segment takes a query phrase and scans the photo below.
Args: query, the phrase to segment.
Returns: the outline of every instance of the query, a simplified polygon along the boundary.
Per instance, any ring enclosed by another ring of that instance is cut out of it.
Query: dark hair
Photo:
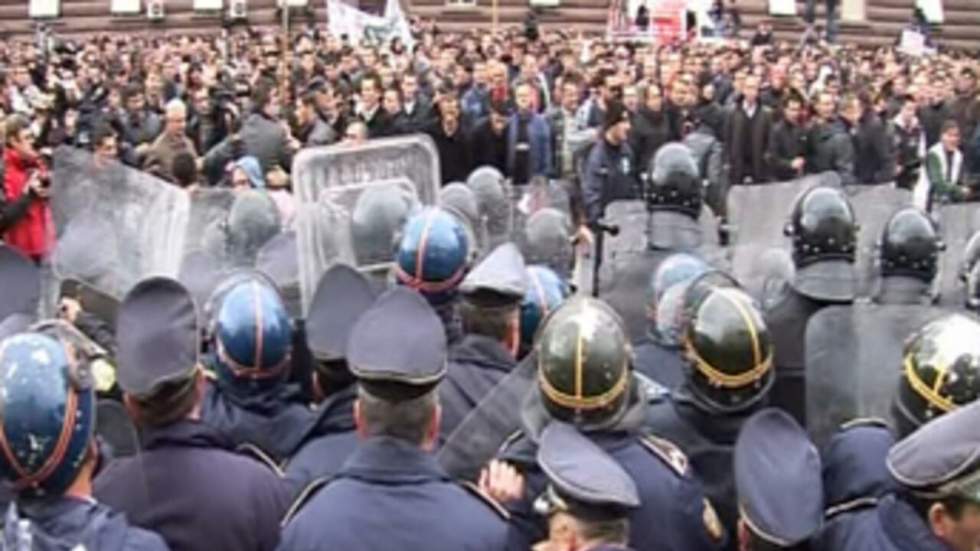
[[[360,83],[361,89],[367,82],[372,82],[375,89],[380,93],[383,89],[380,77],[377,73],[371,72],[366,74],[361,78]]]
[[[436,413],[438,402],[438,395],[435,389],[418,397],[406,400],[391,401],[374,396],[360,387],[358,394],[358,400],[366,434],[371,437],[382,436],[396,438],[414,444],[419,445],[424,441],[427,429]]]
[[[463,327],[465,333],[479,335],[503,342],[508,336],[509,330],[519,314],[518,306],[509,307],[482,308],[462,300],[458,305]]]
[[[609,544],[625,544],[629,542],[629,521],[625,519],[599,520],[586,520],[576,517],[583,539],[590,541],[596,541]]]
[[[900,492],[897,497],[912,507],[923,521],[928,521],[929,510],[935,502],[941,504],[944,508],[954,520],[959,520],[968,502],[966,499],[958,497],[948,497],[941,499],[930,499],[917,496],[909,492]]]
[[[189,151],[181,151],[176,154],[172,161],[171,172],[176,184],[180,187],[185,188],[197,182],[197,170],[195,157]]]
[[[276,87],[265,81],[259,81],[259,82],[252,94],[253,111],[263,111],[268,105],[272,99]]]
[[[91,144],[93,148],[97,148],[101,146],[105,140],[111,137],[116,137],[117,134],[110,124],[104,121],[100,121],[95,124],[91,134]]]
[[[187,417],[198,403],[197,387],[198,377],[204,376],[197,370],[192,377],[162,384],[150,395],[145,397],[131,397],[139,410],[140,424],[144,427],[163,427],[174,423]]]
[[[356,377],[351,373],[346,359],[338,359],[340,360],[318,361],[314,361],[314,370],[317,376],[317,385],[325,397],[334,394],[353,385],[356,381]]]
[[[940,135],[944,134],[949,131],[954,129],[958,131],[961,131],[959,123],[955,120],[951,119],[946,119],[941,126],[941,130]]]

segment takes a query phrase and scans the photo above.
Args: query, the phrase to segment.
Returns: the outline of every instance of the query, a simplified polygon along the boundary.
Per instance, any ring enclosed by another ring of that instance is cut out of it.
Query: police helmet
[[[438,207],[427,207],[409,219],[404,228],[396,256],[395,274],[398,283],[417,290],[433,304],[443,304],[454,298],[456,288],[466,274],[470,246],[463,226],[450,214]]]
[[[508,187],[504,177],[496,168],[489,166],[484,166],[476,169],[468,176],[466,184],[475,193],[481,214],[486,221],[488,233],[492,235],[504,235],[510,231],[512,220],[511,205]]]
[[[739,411],[757,403],[768,391],[774,381],[773,366],[773,344],[767,327],[755,303],[743,290],[730,286],[693,284],[685,296],[687,323],[683,345],[688,368],[686,373],[691,390],[697,398],[716,409],[723,411]]]
[[[556,310],[570,294],[568,285],[550,268],[540,265],[526,266],[527,289],[521,305],[521,318],[520,323],[522,348],[529,349],[533,344],[535,335],[541,323],[551,312]]]
[[[616,422],[627,409],[632,386],[631,366],[632,350],[621,319],[606,303],[590,297],[577,296],[567,301],[547,318],[539,331],[535,348],[537,354],[538,386],[544,407],[553,418],[587,429],[602,428]]]
[[[95,425],[95,400],[92,381],[86,367],[76,362],[71,350],[54,338],[37,333],[21,333],[5,339],[0,346],[0,449],[0,473],[22,495],[33,497],[61,496],[75,480],[84,463]]]
[[[649,169],[650,178],[647,199],[648,208],[653,211],[670,211],[683,213],[696,220],[700,217],[703,201],[703,191],[698,169],[690,150],[681,143],[669,143],[658,149]]]
[[[798,197],[793,207],[790,221],[786,229],[786,235],[792,239],[794,265],[798,268],[826,260],[841,260],[851,263],[855,261],[858,226],[854,212],[844,193],[838,188],[826,186],[817,186],[806,191]]]
[[[288,314],[277,290],[263,278],[243,275],[221,289],[221,294],[213,322],[217,372],[219,380],[229,388],[249,389],[270,387],[280,383],[287,376],[291,361],[292,343],[292,328]]]
[[[281,217],[274,201],[264,190],[247,190],[237,193],[228,216],[225,237],[227,241],[226,253],[231,257],[232,262],[239,266],[253,265],[258,253],[262,246],[281,231]]]
[[[980,323],[962,314],[952,314],[926,324],[909,338],[905,344],[901,379],[894,403],[895,420],[900,433],[907,434],[934,418],[974,401],[980,394]]]
[[[546,265],[564,278],[570,273],[574,255],[574,248],[571,241],[572,233],[571,221],[566,214],[557,209],[548,207],[541,209],[530,216],[521,234],[521,248],[527,262]]]
[[[397,240],[397,232],[401,230],[408,218],[418,205],[414,197],[400,189],[384,186],[373,186],[361,193],[356,200],[350,217],[351,242],[357,266],[369,266],[390,263]]]
[[[879,244],[881,277],[898,276],[914,277],[930,284],[938,272],[939,254],[943,247],[941,239],[933,222],[921,211],[913,207],[906,207],[893,214],[883,229]]]
[[[440,190],[439,201],[441,207],[455,217],[463,226],[466,231],[468,240],[471,245],[471,255],[475,257],[479,255],[480,250],[485,247],[485,227],[476,196],[472,190],[464,184],[455,182],[447,185]]]
[[[709,268],[708,264],[702,259],[689,253],[675,253],[664,259],[657,267],[651,275],[646,288],[646,312],[649,332],[655,332],[657,321],[657,305],[668,289],[678,284],[692,279],[706,272]]]

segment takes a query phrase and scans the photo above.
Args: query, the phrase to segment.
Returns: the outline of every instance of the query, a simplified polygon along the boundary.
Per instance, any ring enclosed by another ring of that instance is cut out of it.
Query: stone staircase
[[[98,33],[148,33],[155,34],[214,33],[222,26],[224,13],[203,14],[192,10],[193,0],[165,0],[165,20],[156,22],[149,21],[144,14],[136,16],[114,16],[109,13],[109,0],[61,0],[62,16],[49,22],[59,33],[75,35]],[[841,40],[869,45],[891,44],[909,20],[915,0],[867,0],[866,19],[861,22],[841,22]],[[476,0],[473,6],[447,4],[446,0],[402,0],[406,12],[436,21],[444,30],[461,30],[490,27],[492,0]],[[605,30],[609,0],[562,0],[559,7],[544,9],[538,19],[543,28],[601,33]],[[943,0],[946,22],[937,30],[936,37],[943,45],[966,48],[980,48],[980,0]],[[743,20],[743,33],[748,37],[759,20],[772,20],[778,39],[797,40],[804,28],[802,19],[804,0],[798,0],[798,17],[770,18],[767,0],[738,0]],[[0,0],[0,36],[20,35],[32,32],[35,24],[28,17],[28,0]],[[248,24],[258,27],[279,25],[278,0],[248,0]],[[522,25],[528,9],[528,0],[497,0],[499,20],[501,27]],[[311,0],[307,12],[293,12],[293,20],[300,24],[312,19],[321,26],[326,20],[325,0]],[[383,0],[361,0],[362,6],[376,10],[385,4]],[[818,0],[818,21],[823,19],[823,2]]]

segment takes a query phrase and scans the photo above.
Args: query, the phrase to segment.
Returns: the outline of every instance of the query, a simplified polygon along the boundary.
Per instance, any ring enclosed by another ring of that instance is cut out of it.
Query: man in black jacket
[[[766,161],[772,176],[777,181],[787,181],[802,176],[805,165],[806,141],[806,132],[801,123],[801,117],[803,101],[797,94],[791,93],[783,103],[783,118],[773,128],[766,156]]]
[[[854,147],[845,127],[837,115],[833,93],[822,92],[818,94],[815,106],[816,117],[807,134],[806,172],[810,174],[832,171],[838,174],[844,185],[854,184]]]
[[[879,184],[893,181],[895,174],[895,161],[888,129],[873,111],[856,95],[848,94],[843,97],[841,104],[841,115],[851,135],[854,152],[854,175],[857,183],[866,184]]]
[[[489,116],[480,121],[473,130],[470,137],[471,150],[475,167],[486,166],[493,166],[503,173],[507,173],[507,162],[508,124],[511,114],[509,104],[501,101],[491,102],[491,107]]]
[[[742,90],[742,99],[730,116],[723,140],[727,147],[727,160],[730,166],[731,185],[738,185],[748,182],[757,184],[766,182],[768,178],[765,157],[768,146],[772,123],[771,111],[758,102],[760,82],[758,76],[748,75]]]
[[[391,130],[391,119],[381,106],[382,94],[382,88],[380,78],[374,72],[361,77],[360,88],[360,103],[357,110],[359,118],[365,123],[368,129],[369,138],[373,139],[388,136]]]
[[[891,125],[896,155],[896,185],[901,188],[911,190],[918,182],[922,164],[925,155],[924,134],[916,115],[918,104],[912,95],[906,95],[901,98],[899,111]]]
[[[458,98],[453,94],[444,94],[438,103],[439,113],[439,121],[430,127],[428,132],[435,142],[439,155],[443,185],[454,182],[461,182],[466,180],[472,168],[471,152],[462,127],[460,107]]]

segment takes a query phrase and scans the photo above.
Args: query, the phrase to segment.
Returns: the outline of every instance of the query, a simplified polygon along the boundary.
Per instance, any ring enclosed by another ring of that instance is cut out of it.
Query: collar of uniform
[[[460,343],[449,350],[449,361],[456,363],[470,363],[491,369],[509,372],[514,368],[516,362],[512,355],[504,348],[503,344],[495,339],[481,335],[466,334]]]
[[[950,551],[945,545],[935,537],[929,528],[911,506],[891,495],[883,499],[879,505],[877,513],[879,521],[884,532],[896,549],[900,551]]]
[[[333,433],[350,431],[355,429],[355,425],[353,413],[353,405],[357,396],[357,387],[355,383],[331,395],[318,406],[315,414],[316,418],[310,432],[309,437],[315,437]]]
[[[50,519],[56,519],[63,530],[74,527],[82,531],[88,526],[90,519],[90,514],[97,506],[95,499],[83,499],[65,496],[58,496],[53,498],[35,499],[24,499],[18,500],[16,505],[18,517],[27,518],[43,524]]]
[[[761,401],[754,404],[742,411],[734,412],[726,412],[714,411],[710,405],[702,403],[688,388],[686,383],[682,383],[676,390],[672,391],[672,399],[677,415],[689,425],[693,427],[697,433],[714,443],[734,446],[742,425],[757,411],[766,405],[766,401]]]
[[[452,480],[438,463],[433,455],[422,450],[413,444],[389,437],[373,437],[359,442],[357,448],[338,474],[339,477],[354,478],[371,482],[412,484],[430,481],[447,481]]]
[[[200,421],[194,420],[182,420],[163,427],[145,428],[142,432],[142,448],[147,451],[159,448],[174,447],[191,447],[231,449],[232,445],[226,437],[222,436],[219,432]]]
[[[229,437],[234,445],[249,443],[257,446],[265,452],[272,455],[278,461],[291,455],[305,439],[312,427],[314,415],[308,407],[295,401],[276,399],[274,395],[261,402],[235,403],[226,392],[210,387],[202,409],[202,418],[210,425]]]

